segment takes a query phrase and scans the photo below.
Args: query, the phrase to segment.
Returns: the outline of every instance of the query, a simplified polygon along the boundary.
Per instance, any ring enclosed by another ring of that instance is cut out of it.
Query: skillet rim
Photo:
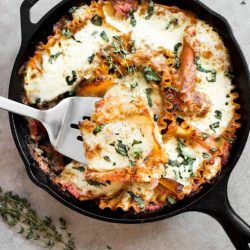
[[[44,173],[42,181],[37,178],[42,177],[35,175],[31,168],[32,164],[36,164],[34,160],[32,161],[25,151],[19,138],[20,134],[16,125],[16,121],[17,115],[9,114],[9,119],[12,133],[16,146],[23,161],[28,175],[32,181],[34,183],[38,186],[43,189],[59,201],[68,207],[86,216],[105,221],[117,223],[135,224],[151,222],[161,220],[188,211],[190,207],[195,204],[213,190],[221,183],[225,181],[227,182],[230,174],[237,163],[245,147],[250,129],[250,99],[247,103],[247,116],[245,130],[242,136],[239,148],[237,150],[237,156],[230,162],[224,166],[221,174],[217,176],[215,182],[211,185],[208,184],[203,186],[202,190],[193,198],[186,198],[184,202],[178,202],[178,206],[173,206],[173,209],[165,212],[161,215],[157,215],[158,213],[149,214],[149,218],[118,218],[105,216],[90,212],[78,206],[74,203],[72,198],[67,198],[61,191],[55,190],[55,186]],[[64,8],[69,1],[70,0],[63,0],[56,5],[41,18],[32,34],[31,38],[27,41],[22,41],[21,47],[15,62],[12,73],[9,88],[9,98],[14,97],[15,87],[15,73],[19,70],[21,54],[25,51],[32,40],[33,37],[47,19],[54,14],[54,12],[60,8]],[[229,33],[229,38],[236,48],[238,52],[246,74],[248,92],[250,95],[250,76],[246,60],[240,47],[227,20],[222,16],[204,4],[197,0],[191,0],[212,17],[219,19],[223,24]],[[128,212],[124,212],[125,215]],[[113,212],[115,216],[115,212]]]

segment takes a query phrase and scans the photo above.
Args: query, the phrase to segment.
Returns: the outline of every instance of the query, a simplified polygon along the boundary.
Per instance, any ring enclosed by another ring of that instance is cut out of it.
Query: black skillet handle
[[[31,36],[36,27],[36,24],[32,23],[30,19],[30,12],[31,8],[40,0],[24,0],[22,4],[20,9],[21,21],[22,43],[28,40]]]
[[[202,212],[211,216],[217,220],[222,226],[227,234],[234,245],[236,249],[241,250],[250,249],[250,226],[239,217],[235,212],[231,206],[228,199],[227,190],[228,179],[224,179],[212,190],[208,194],[203,197],[195,204],[191,205],[190,211],[195,211]]]

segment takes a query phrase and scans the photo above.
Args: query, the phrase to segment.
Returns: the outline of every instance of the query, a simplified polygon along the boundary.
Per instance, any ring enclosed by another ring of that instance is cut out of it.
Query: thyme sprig
[[[22,235],[28,240],[33,240],[38,242],[47,248],[51,249],[54,247],[60,247],[65,250],[72,250],[76,249],[73,237],[67,230],[67,225],[66,221],[62,218],[59,219],[59,228],[54,225],[52,221],[51,217],[46,217],[43,220],[38,217],[36,213],[31,207],[27,200],[16,195],[11,192],[3,192],[0,186],[0,215],[5,223],[12,227],[16,227],[15,228],[20,231],[17,232]]]

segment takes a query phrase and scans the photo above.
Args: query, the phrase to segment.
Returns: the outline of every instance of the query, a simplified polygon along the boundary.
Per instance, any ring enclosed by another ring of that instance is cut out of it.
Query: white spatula
[[[83,144],[81,140],[80,132],[77,126],[79,122],[85,117],[90,117],[95,108],[95,103],[101,98],[93,97],[75,97],[67,98],[63,100],[57,105],[49,110],[43,111],[39,110],[3,97],[0,97],[0,108],[8,111],[14,113],[35,119],[41,122],[46,129],[48,133],[51,143],[56,150],[62,154],[72,159],[82,163],[86,163],[86,159],[84,155]]]

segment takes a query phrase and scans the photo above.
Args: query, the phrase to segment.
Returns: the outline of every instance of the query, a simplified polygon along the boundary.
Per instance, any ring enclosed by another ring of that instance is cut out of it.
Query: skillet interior
[[[169,5],[175,5],[180,8],[190,10],[198,14],[198,17],[205,20],[213,26],[223,38],[226,46],[229,50],[233,67],[238,76],[235,80],[236,90],[240,96],[237,101],[241,106],[240,115],[241,113],[241,123],[242,127],[237,131],[237,139],[232,149],[229,162],[223,169],[221,175],[216,178],[213,185],[206,184],[200,192],[192,197],[179,202],[171,208],[167,207],[156,213],[136,215],[128,212],[103,210],[99,209],[92,201],[87,201],[81,202],[70,197],[62,193],[45,175],[40,169],[29,152],[28,144],[29,138],[29,131],[24,125],[24,118],[10,114],[10,123],[14,139],[20,154],[25,164],[27,172],[34,183],[44,189],[61,202],[67,206],[85,215],[107,221],[121,223],[138,223],[154,221],[166,218],[188,210],[190,205],[196,202],[210,191],[218,186],[220,182],[227,181],[230,173],[237,162],[242,152],[246,142],[250,126],[249,122],[250,116],[249,84],[250,82],[248,69],[245,60],[239,47],[233,36],[230,28],[226,20],[206,7],[202,4],[195,0],[169,0],[165,1],[155,1],[159,3]],[[18,75],[18,71],[31,55],[39,41],[46,41],[47,36],[52,32],[53,25],[64,15],[68,15],[68,9],[74,5],[80,4],[84,1],[74,0],[64,0],[51,10],[48,14],[43,17],[39,23],[32,27],[32,30],[23,34],[23,40],[20,51],[14,66],[10,83],[9,92],[9,98],[20,102],[22,94],[22,78]]]

